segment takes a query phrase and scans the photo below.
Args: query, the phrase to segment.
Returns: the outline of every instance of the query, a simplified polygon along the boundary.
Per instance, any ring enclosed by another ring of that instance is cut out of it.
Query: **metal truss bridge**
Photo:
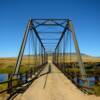
[[[19,53],[17,59],[15,68],[14,73],[10,74],[9,75],[8,85],[8,89],[1,92],[7,91],[10,95],[9,99],[11,97],[15,94],[19,92],[22,92],[26,90],[34,80],[41,76],[41,72],[42,72],[45,70],[43,69],[48,70],[47,73],[47,74],[51,72],[52,68],[52,66],[55,66],[66,76],[74,83],[74,77],[77,77],[77,82],[76,86],[80,87],[79,86],[78,81],[81,80],[85,81],[84,82],[83,88],[87,87],[88,81],[87,82],[87,77],[84,66],[81,56],[79,47],[74,28],[71,20],[67,19],[29,19],[23,37]],[[72,68],[70,67],[78,67],[80,71],[78,74],[66,70],[69,68]],[[25,73],[21,73],[21,67],[28,67],[28,69]],[[71,57],[73,55],[71,54],[76,55],[76,59],[77,63],[74,62]],[[72,53],[71,50],[71,43],[72,41],[74,50]],[[48,67],[45,66],[47,66],[48,64]]]

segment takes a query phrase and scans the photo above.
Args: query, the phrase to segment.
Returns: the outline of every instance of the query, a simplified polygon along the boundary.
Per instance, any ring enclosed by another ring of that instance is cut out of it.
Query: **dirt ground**
[[[49,67],[49,70],[50,73],[47,74],[49,65],[47,65],[47,66],[44,71],[43,71],[38,79],[33,82],[31,86],[27,89],[27,91],[22,94],[20,94],[14,99],[17,100],[100,100],[100,97],[97,97],[93,95],[87,95],[80,91],[76,86],[72,84],[70,80],[69,80],[61,73],[59,69],[57,69],[51,62],[51,69]],[[50,71],[51,70],[51,72]]]

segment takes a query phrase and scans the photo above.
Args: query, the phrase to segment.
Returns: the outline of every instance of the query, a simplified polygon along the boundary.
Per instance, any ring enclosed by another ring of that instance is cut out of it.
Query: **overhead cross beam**
[[[50,18],[52,19],[32,19],[33,22],[36,23],[35,28],[39,27],[40,26],[59,26],[63,28],[64,28],[64,25],[63,25],[66,21],[68,19],[54,19]]]
[[[56,34],[62,33],[62,31],[56,31],[52,32],[54,31],[51,32],[47,31],[49,32],[45,31],[47,32],[43,31],[45,32],[41,31],[38,31],[38,33],[43,34],[53,34],[51,35]]]

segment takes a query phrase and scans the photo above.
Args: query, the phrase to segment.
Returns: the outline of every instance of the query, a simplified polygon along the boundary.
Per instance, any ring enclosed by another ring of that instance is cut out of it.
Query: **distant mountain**
[[[97,57],[93,56],[83,53],[81,53],[82,58],[83,57],[92,58],[100,58],[100,57]],[[68,55],[75,56],[76,56],[76,53],[72,52],[74,53],[67,53],[64,55],[68,56],[66,55],[70,56]],[[28,57],[28,56],[32,57],[34,55],[24,55],[24,57]],[[48,56],[50,56],[54,53],[48,53]]]
[[[84,56],[89,57],[93,57],[93,56],[85,54],[86,53],[81,53],[81,57],[82,56],[86,57]],[[68,53],[64,54],[67,55],[76,56],[76,53]],[[50,53],[49,55],[51,55]]]
[[[92,56],[87,54],[81,53],[82,56],[90,57],[94,57]]]

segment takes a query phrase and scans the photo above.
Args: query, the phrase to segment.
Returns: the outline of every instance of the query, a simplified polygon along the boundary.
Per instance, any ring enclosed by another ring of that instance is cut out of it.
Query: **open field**
[[[14,70],[16,62],[16,58],[0,58],[0,73],[12,73]],[[24,57],[22,61],[21,67],[21,71],[23,71],[28,70],[30,66],[29,67],[29,62],[31,66],[35,66],[36,63],[40,63],[42,63],[38,61],[42,58],[37,57],[37,58],[36,62],[35,61],[36,58],[34,57],[29,57],[31,58],[25,57]],[[93,57],[89,56],[82,56],[82,59],[84,63],[88,63],[92,64],[93,63],[100,62],[100,58]],[[60,63],[66,62],[64,63],[73,62],[77,62],[77,57],[75,55],[71,55],[71,59],[70,56],[65,56],[65,59],[62,58],[64,57],[60,57],[60,59],[59,57]],[[51,59],[53,58],[49,57],[47,58]]]
[[[0,58],[0,73],[12,73],[14,71],[16,62],[16,58]],[[23,57],[21,65],[21,67],[20,71],[23,72],[27,70],[31,67],[35,67],[36,64],[40,64],[43,63],[39,61],[41,61],[41,58],[37,57],[38,58],[34,57],[30,57],[30,58],[26,56],[24,57]],[[83,62],[86,63],[91,64],[100,62],[100,58],[98,58],[90,56],[83,55],[82,58]],[[71,55],[71,59],[69,55],[64,57],[66,58],[65,59],[61,56],[59,59],[60,63],[68,63],[72,62],[77,63],[78,61],[77,62],[77,57],[75,55]],[[51,56],[49,56],[48,59],[52,60]]]
[[[74,55],[69,56],[71,55],[66,56],[65,54],[65,58],[62,56],[60,56],[58,60],[61,62],[64,62],[65,59],[65,62],[79,62],[77,61],[77,57],[78,56]],[[92,63],[96,62],[100,62],[100,58],[96,57],[89,56],[83,55],[82,54],[82,58],[83,62]]]
[[[16,58],[0,58],[0,73],[12,73],[14,71],[16,62]],[[22,61],[20,72],[22,72],[22,73],[30,69],[30,67],[36,67],[34,66],[38,63],[39,64],[40,63],[41,65],[41,62],[38,61],[42,58],[37,57],[37,58],[36,57],[32,57],[28,58],[29,57],[24,57]],[[89,56],[82,56],[83,62],[86,63],[87,63],[91,64],[100,62],[100,58],[93,57]],[[61,57],[59,58],[60,62],[61,63],[65,63],[76,62],[77,64],[77,59],[75,55],[74,54],[71,58],[71,59],[70,61],[70,56],[68,56],[66,57],[65,55],[65,60],[66,62],[63,61],[63,57]],[[98,96],[99,94],[100,96],[100,91],[99,93],[100,89],[100,86],[94,86],[94,90]],[[79,68],[69,68],[69,70],[68,71],[73,72],[79,73],[80,69],[79,71]],[[92,73],[95,72],[97,72],[97,71],[100,72],[100,70],[96,70],[96,71],[94,69],[88,69],[90,70],[86,70]],[[7,88],[7,84],[3,85],[1,85],[0,88],[0,90],[3,90],[6,86]],[[50,56],[49,55],[48,60],[52,60],[52,57]],[[4,94],[1,96],[6,95],[8,94]],[[36,58],[37,60],[35,60]],[[29,64],[30,62],[30,66]],[[67,71],[67,68],[66,70]]]
[[[16,63],[16,58],[0,58],[0,73],[12,73],[14,71]],[[35,67],[36,64],[41,64],[42,63],[40,59],[42,58],[36,57],[38,58],[32,57],[28,58],[30,57],[24,57],[22,60],[21,67],[20,68],[20,72],[25,72],[26,71],[31,67]],[[38,60],[35,60],[36,59]],[[29,64],[30,64],[30,65],[29,66]]]

